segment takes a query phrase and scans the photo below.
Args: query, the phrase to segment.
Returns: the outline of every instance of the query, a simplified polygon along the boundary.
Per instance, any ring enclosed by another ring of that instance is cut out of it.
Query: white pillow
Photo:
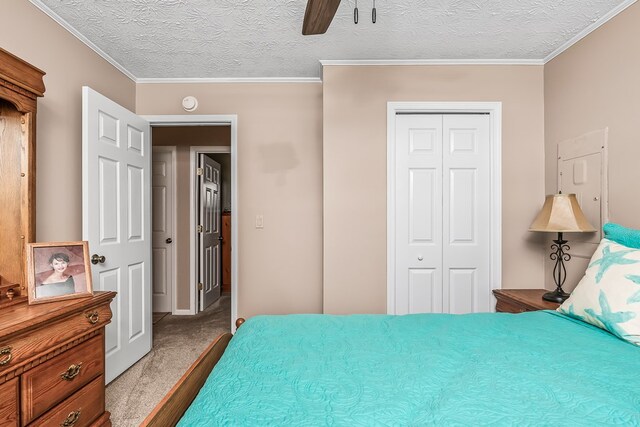
[[[576,318],[604,329],[631,343],[640,346],[640,250],[627,247],[607,239],[603,239],[595,252],[583,277],[571,295],[556,311]]]

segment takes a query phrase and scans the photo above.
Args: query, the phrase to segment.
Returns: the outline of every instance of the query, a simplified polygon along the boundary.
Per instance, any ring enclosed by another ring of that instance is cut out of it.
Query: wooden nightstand
[[[560,304],[546,301],[542,299],[542,295],[548,291],[544,289],[502,289],[492,291],[497,299],[496,308],[496,312],[520,313],[529,311],[544,310],[555,310]]]

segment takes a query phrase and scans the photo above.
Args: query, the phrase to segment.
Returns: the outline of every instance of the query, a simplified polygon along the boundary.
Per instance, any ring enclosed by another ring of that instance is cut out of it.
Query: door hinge
[[[204,173],[204,169],[202,168],[197,168],[196,170],[196,174],[199,176],[203,175]]]
[[[202,283],[198,283],[198,290],[203,290],[203,285]]]
[[[201,225],[197,225],[196,230],[198,233],[202,233],[203,231],[203,226]]]

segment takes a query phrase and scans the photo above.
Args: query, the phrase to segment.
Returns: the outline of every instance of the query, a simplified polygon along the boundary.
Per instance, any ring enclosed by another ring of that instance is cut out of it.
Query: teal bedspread
[[[503,313],[456,315],[433,314],[398,316],[370,315],[334,316],[320,315],[261,316],[250,319],[240,328],[199,394],[180,422],[179,426],[320,426],[515,425],[519,426],[536,425],[640,425],[640,349],[596,328],[553,312],[533,312],[515,315]]]

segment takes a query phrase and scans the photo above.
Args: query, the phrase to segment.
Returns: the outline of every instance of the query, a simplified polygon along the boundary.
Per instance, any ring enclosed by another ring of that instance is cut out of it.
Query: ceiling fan
[[[302,33],[304,35],[309,35],[324,34],[327,30],[337,10],[341,0],[308,0],[304,17]]]

